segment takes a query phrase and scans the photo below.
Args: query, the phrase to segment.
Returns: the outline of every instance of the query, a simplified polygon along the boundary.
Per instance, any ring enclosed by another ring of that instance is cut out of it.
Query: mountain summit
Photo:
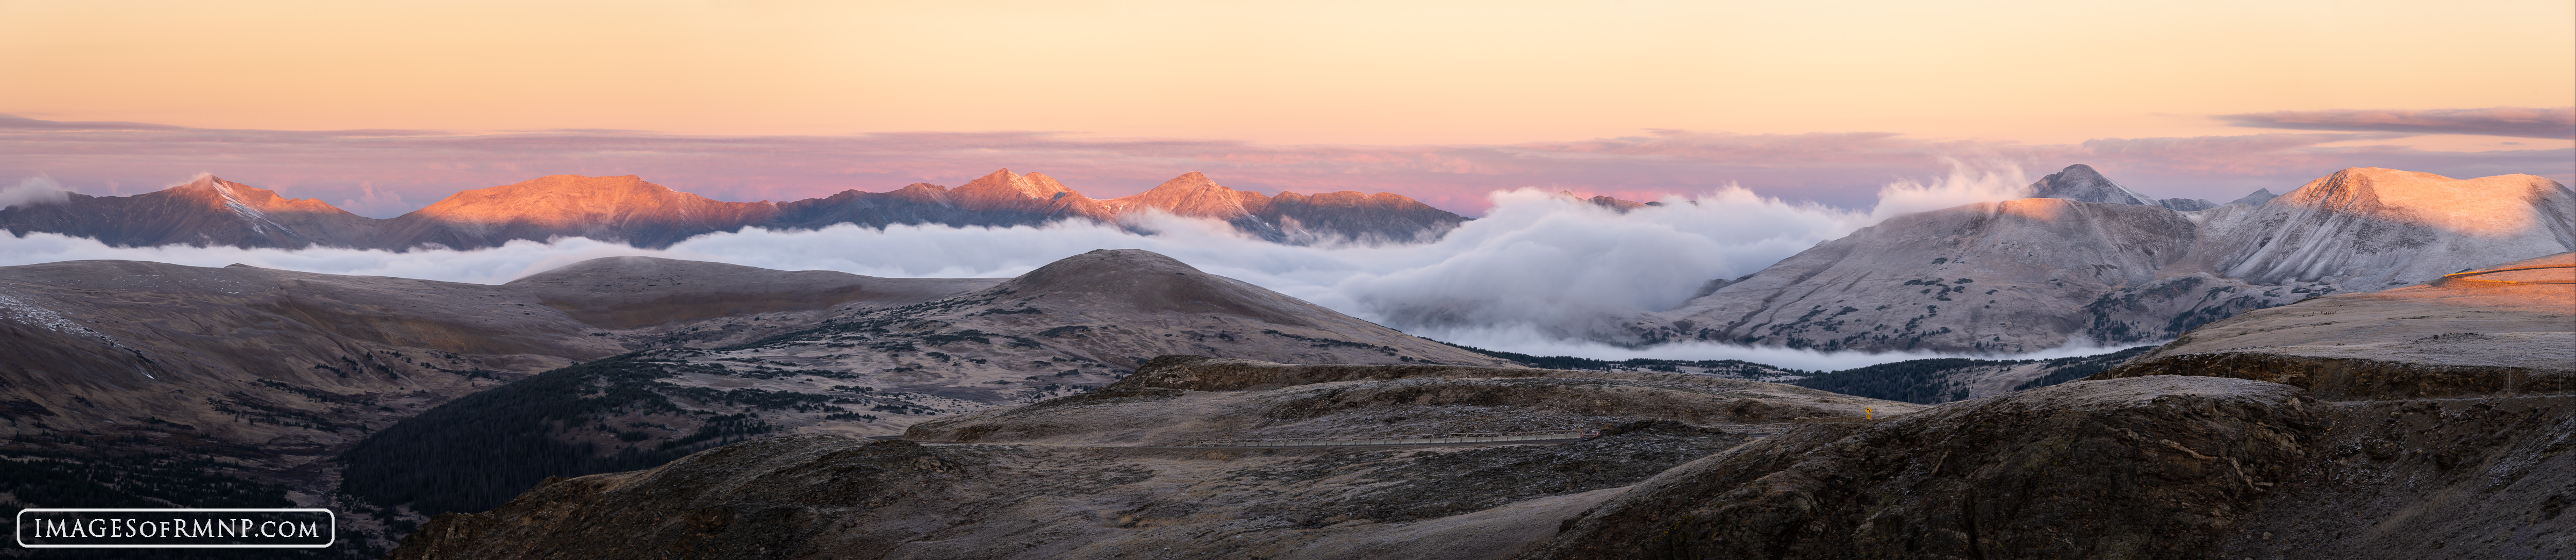
[[[2215,203],[2204,200],[2176,198],[2170,199],[2154,199],[2131,190],[2107,178],[2087,164],[2073,164],[2032,184],[2033,198],[2053,198],[2086,202],[2159,206],[2181,211],[2194,211],[2219,206]]]

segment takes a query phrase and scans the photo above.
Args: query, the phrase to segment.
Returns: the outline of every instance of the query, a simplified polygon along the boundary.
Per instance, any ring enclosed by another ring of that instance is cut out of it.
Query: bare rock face
[[[2331,293],[2372,291],[2437,280],[2445,273],[2576,249],[2576,192],[2537,176],[2511,175],[2464,180],[2384,169],[2355,168],[2323,178],[2258,206],[2228,205],[2192,212],[2130,202],[2085,202],[2135,198],[2087,169],[2070,168],[2038,186],[2065,199],[2041,198],[1977,204],[1901,216],[1817,246],[1665,312],[1642,315],[1627,326],[1636,343],[1700,340],[1821,349],[2018,352],[2058,346],[2077,339],[2115,345],[2165,340],[2217,319]]]
[[[1745,441],[1737,418],[1760,422],[1833,421],[1871,404],[1883,412],[1910,410],[1910,405],[1852,398],[1772,384],[1662,375],[1443,366],[1290,365],[1192,356],[1165,356],[1111,389],[918,425],[908,438],[963,436],[977,444],[868,443],[835,436],[789,436],[727,446],[642,471],[553,480],[490,512],[441,515],[404,542],[393,558],[542,558],[568,556],[943,558],[1499,558],[1528,550],[1556,533],[1561,522],[1657,471]],[[1206,437],[1384,437],[1433,430],[1508,431],[1542,419],[1607,426],[1601,437],[1572,444],[1401,448],[1163,448],[1150,446],[1194,429]],[[1127,437],[1140,428],[1169,432],[1139,440]]]

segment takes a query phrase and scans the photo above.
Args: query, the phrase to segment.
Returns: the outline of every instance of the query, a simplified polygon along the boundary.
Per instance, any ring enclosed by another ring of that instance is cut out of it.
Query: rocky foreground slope
[[[1069,219],[1133,227],[1149,212],[1224,221],[1248,235],[1276,242],[1303,244],[1328,242],[1403,243],[1436,239],[1467,219],[1396,194],[1347,191],[1310,195],[1288,192],[1273,196],[1223,187],[1198,172],[1186,173],[1138,195],[1104,200],[1092,199],[1042,174],[1014,174],[1005,168],[955,188],[919,183],[888,192],[845,191],[828,197],[784,202],[728,202],[709,199],[628,176],[600,177],[553,175],[513,184],[459,192],[416,211],[383,220],[354,215],[316,199],[287,199],[271,191],[207,176],[160,191],[118,198],[70,194],[60,201],[0,207],[0,228],[17,235],[41,231],[90,238],[115,246],[182,245],[299,248],[315,246],[403,250],[425,247],[474,249],[498,246],[511,241],[580,237],[660,249],[698,235],[756,227],[778,230],[809,230],[844,224],[872,227],[903,224],[966,226],[1036,226]]]
[[[1680,375],[1444,366],[1302,366],[1169,355],[1101,391],[917,425],[907,439],[977,441],[973,444],[930,444],[823,436],[776,438],[707,451],[651,470],[552,481],[492,512],[442,515],[408,539],[395,558],[749,557],[956,558],[1260,557],[1265,558],[1490,558],[1512,554],[1548,539],[1561,522],[1644,477],[1786,423],[1856,417],[1864,406],[1894,414],[1914,405],[1848,397],[1783,385]],[[1605,427],[1599,438],[1567,445],[1416,448],[1157,448],[1199,437],[1386,437],[1442,431],[1505,431]]]
[[[2569,335],[2575,290],[2551,259],[2407,290],[2337,295],[2215,322],[2153,355],[2082,381],[1922,408],[1719,380],[1566,372],[1407,366],[1297,366],[1169,357],[1102,391],[920,424],[909,435],[966,445],[801,436],[722,447],[648,470],[552,481],[491,512],[442,516],[405,541],[395,557],[1114,558],[1147,557],[1367,558],[2556,558],[2576,553],[2576,396],[2565,351],[2489,343]],[[1574,422],[1627,420],[1601,438],[1569,445],[1396,449],[1171,448],[1189,433],[1361,437],[1529,419]],[[1847,416],[1854,405],[1902,413],[1875,421]]]
[[[2077,165],[2036,185],[2056,196],[1975,204],[1896,217],[1816,246],[1665,312],[1643,314],[1618,335],[1639,343],[1707,341],[1829,350],[1920,350],[2015,353],[2056,347],[2075,341],[2126,345],[2165,340],[2211,321],[2325,294],[2373,291],[2436,280],[2446,273],[2576,249],[2576,192],[2540,176],[2508,175],[2464,180],[2390,169],[2348,168],[2253,207],[2236,203],[2187,213],[2146,201]]]
[[[450,403],[382,429],[345,451],[343,490],[379,505],[431,512],[488,510],[550,475],[577,475],[649,467],[720,444],[790,434],[895,435],[923,419],[1031,402],[1109,385],[1154,356],[1185,353],[1282,362],[1515,366],[1506,360],[1411,336],[1232,279],[1205,273],[1159,254],[1137,250],[1102,250],[1076,255],[981,289],[902,306],[843,306],[810,312],[726,316],[668,329],[651,349],[558,369]]]

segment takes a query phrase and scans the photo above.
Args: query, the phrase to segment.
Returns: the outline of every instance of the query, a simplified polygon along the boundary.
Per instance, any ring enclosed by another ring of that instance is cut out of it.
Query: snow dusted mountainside
[[[2368,291],[2390,286],[2423,282],[2478,266],[2562,252],[2576,246],[2576,196],[2553,180],[2527,175],[2507,175],[2461,180],[2425,173],[2375,168],[2352,168],[2321,178],[2257,207],[2232,207],[2202,213],[2203,229],[2215,234],[2196,251],[2192,270],[2264,284],[2324,280],[2350,291]]]
[[[2181,211],[2195,211],[2219,206],[2206,200],[2180,198],[2154,199],[2131,190],[2105,177],[2088,165],[2075,164],[2032,184],[2032,197],[2061,199],[2100,203],[2158,206]]]
[[[114,239],[128,245],[192,244],[249,247],[301,248],[314,245],[355,246],[373,242],[368,225],[378,220],[352,214],[315,199],[288,199],[270,191],[208,176],[160,191],[125,197],[99,197],[72,193],[59,202],[17,204],[0,209],[0,227],[20,235],[34,230],[107,240]]]
[[[2576,249],[2576,194],[2548,179],[2520,174],[2461,180],[2422,173],[2370,168],[2346,169],[2256,206],[2232,204],[2188,213],[2149,203],[2081,165],[2041,181],[2040,192],[2065,196],[1982,203],[1901,216],[1817,246],[1669,311],[1645,314],[1627,326],[1635,342],[1716,341],[1795,348],[2022,352],[2087,340],[2107,345],[2157,341],[2248,310],[2277,306],[2328,293],[2370,291],[2439,279],[2443,273]]]

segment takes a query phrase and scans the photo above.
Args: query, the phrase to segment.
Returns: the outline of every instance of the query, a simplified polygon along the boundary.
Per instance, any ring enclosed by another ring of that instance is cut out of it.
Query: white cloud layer
[[[644,255],[791,270],[832,270],[882,277],[1012,277],[1061,258],[1096,249],[1135,248],[1166,254],[1208,272],[1244,280],[1349,314],[1433,338],[1498,350],[1604,358],[1737,359],[1805,369],[1846,367],[1929,356],[1912,354],[1834,354],[1721,345],[1676,345],[1637,350],[1584,341],[1627,317],[1678,306],[1708,279],[1737,277],[1895,214],[2020,196],[2028,181],[2018,168],[1963,169],[1937,181],[1890,183],[1879,192],[1880,204],[1866,212],[1782,201],[1732,186],[1624,214],[1531,188],[1491,193],[1494,211],[1433,243],[1395,246],[1288,246],[1248,238],[1220,222],[1164,216],[1145,218],[1148,235],[1087,223],[1062,222],[1042,227],[840,226],[808,231],[749,230],[700,236],[658,251],[581,238],[516,242],[484,250],[393,251],[319,248],[299,250],[172,246],[118,249],[87,239],[40,233],[0,240],[0,266],[84,259],[128,259],[214,267],[238,263],[277,269],[495,284],[587,259],[623,255]]]
[[[24,179],[16,185],[0,189],[0,209],[15,206],[65,202],[72,192],[63,188],[51,178],[39,176]]]

